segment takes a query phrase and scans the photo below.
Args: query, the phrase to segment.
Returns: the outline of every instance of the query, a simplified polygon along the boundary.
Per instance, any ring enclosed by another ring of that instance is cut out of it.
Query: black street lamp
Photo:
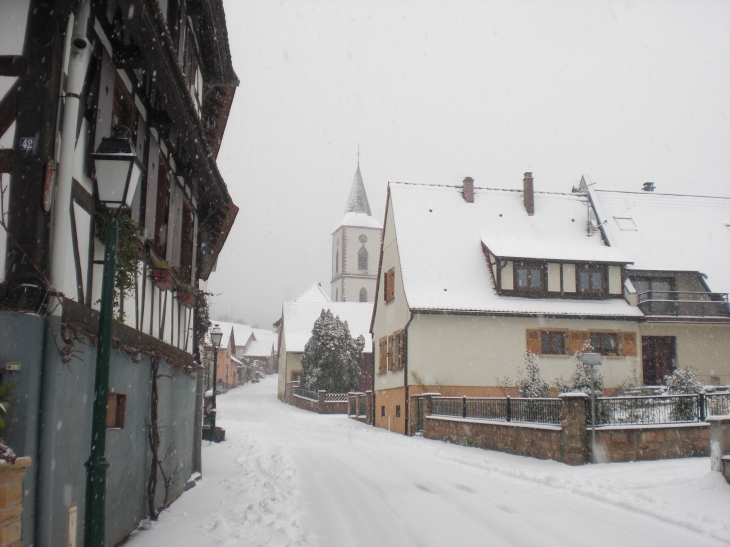
[[[219,442],[216,433],[216,401],[217,379],[217,355],[218,349],[221,343],[223,333],[218,324],[215,324],[210,333],[211,343],[214,349],[213,370],[212,403],[210,426],[210,440],[214,442]]]
[[[131,204],[142,170],[126,127],[119,126],[113,129],[113,136],[103,138],[96,152],[91,155],[95,163],[97,193],[99,200],[107,209],[107,224],[99,322],[93,408],[91,454],[85,465],[87,469],[87,478],[84,532],[84,547],[103,547],[105,536],[105,513],[106,469],[110,466],[105,457],[106,422],[114,288],[118,234],[118,215]]]

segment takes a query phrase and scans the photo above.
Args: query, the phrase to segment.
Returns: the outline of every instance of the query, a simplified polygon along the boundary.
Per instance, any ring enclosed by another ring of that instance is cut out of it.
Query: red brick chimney
[[[529,216],[534,216],[534,188],[532,172],[527,172],[524,174],[523,183],[524,205]]]
[[[474,179],[470,177],[465,177],[463,181],[463,196],[464,200],[468,203],[474,203]]]

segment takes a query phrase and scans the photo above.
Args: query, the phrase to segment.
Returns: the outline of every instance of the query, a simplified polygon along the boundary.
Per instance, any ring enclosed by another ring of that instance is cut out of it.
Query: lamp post
[[[215,325],[210,334],[211,342],[214,349],[213,370],[212,402],[210,426],[210,440],[214,442],[218,442],[216,431],[216,402],[217,380],[217,354],[221,341],[223,333],[218,324]]]
[[[595,382],[595,366],[599,366],[602,365],[602,357],[600,353],[584,353],[581,358],[582,364],[590,367],[591,396],[591,451],[593,463],[596,463],[595,452],[595,423],[596,419],[594,386]]]
[[[107,223],[98,334],[93,407],[91,453],[86,465],[87,477],[84,531],[84,547],[103,547],[105,535],[105,511],[106,469],[110,466],[105,457],[106,423],[111,335],[118,234],[118,216],[130,207],[142,170],[126,127],[117,126],[110,137],[103,138],[96,152],[91,155],[95,164],[97,193],[100,201],[107,209]]]

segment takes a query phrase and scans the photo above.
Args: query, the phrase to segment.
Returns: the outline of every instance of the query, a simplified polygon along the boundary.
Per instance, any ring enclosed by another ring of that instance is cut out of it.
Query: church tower
[[[332,301],[364,302],[374,302],[382,227],[381,223],[372,217],[358,161],[358,164],[347,203],[344,217],[339,227],[332,233],[332,268],[331,297]]]

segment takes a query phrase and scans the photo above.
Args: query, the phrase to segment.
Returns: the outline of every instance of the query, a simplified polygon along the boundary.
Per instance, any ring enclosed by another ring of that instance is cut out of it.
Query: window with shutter
[[[379,374],[384,374],[388,368],[386,368],[387,362],[387,337],[382,337],[379,341]]]

